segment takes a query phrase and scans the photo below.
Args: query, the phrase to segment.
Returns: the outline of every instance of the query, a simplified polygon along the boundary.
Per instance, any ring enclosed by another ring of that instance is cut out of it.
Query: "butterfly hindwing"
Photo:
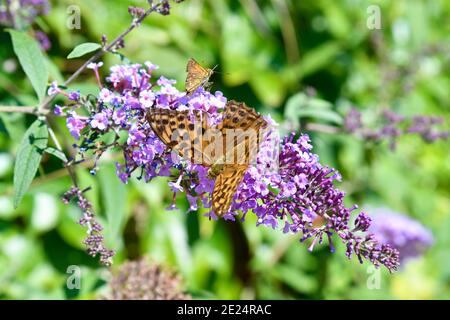
[[[217,216],[221,217],[229,211],[233,198],[239,186],[242,181],[247,170],[248,165],[225,165],[222,170],[220,174],[216,177],[214,188],[212,195],[212,209]]]

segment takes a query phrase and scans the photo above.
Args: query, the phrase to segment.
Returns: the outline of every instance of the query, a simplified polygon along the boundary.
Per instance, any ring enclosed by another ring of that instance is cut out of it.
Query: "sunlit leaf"
[[[328,102],[320,99],[308,97],[304,93],[300,93],[295,95],[289,99],[286,105],[285,112],[285,118],[295,124],[299,124],[299,119],[304,118],[311,118],[322,121],[331,122],[335,124],[341,125],[343,121],[342,116],[331,108],[334,106]]]
[[[44,151],[47,153],[52,155],[58,158],[64,162],[67,162],[67,158],[63,152],[59,150],[52,147],[47,147]]]
[[[108,244],[116,247],[120,238],[120,234],[124,225],[125,219],[125,213],[126,187],[117,177],[115,173],[115,166],[112,164],[103,164],[101,169],[98,173],[98,175],[101,187],[103,204],[106,214],[107,226],[106,231],[107,240]]]
[[[69,59],[77,58],[82,56],[86,54],[97,50],[101,48],[101,45],[97,43],[93,43],[87,42],[88,43],[83,43],[77,46],[71,51],[67,57]]]
[[[29,79],[40,101],[42,101],[45,95],[49,72],[48,69],[48,65],[36,40],[25,33],[14,30],[8,30],[11,36],[14,50],[24,71]]]
[[[14,171],[14,207],[17,208],[35,176],[40,163],[43,151],[47,147],[48,137],[48,133],[46,124],[40,120],[36,120],[25,133],[16,156],[16,161]]]

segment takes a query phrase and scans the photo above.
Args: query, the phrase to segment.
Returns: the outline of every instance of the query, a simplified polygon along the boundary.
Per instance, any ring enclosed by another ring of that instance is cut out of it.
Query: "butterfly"
[[[229,212],[234,196],[250,164],[254,162],[268,125],[262,116],[242,102],[228,101],[223,114],[223,121],[215,127],[209,125],[208,114],[198,110],[192,111],[179,111],[170,109],[154,108],[149,110],[146,117],[148,122],[155,133],[166,146],[183,158],[197,164],[209,167],[208,176],[215,179],[214,188],[212,194],[212,209],[216,215],[220,217]]]
[[[210,85],[209,79],[214,72],[214,68],[212,69],[206,68],[202,66],[194,59],[190,58],[188,62],[186,67],[187,75],[185,83],[185,89],[188,95],[189,95],[200,87],[202,86],[207,87]]]

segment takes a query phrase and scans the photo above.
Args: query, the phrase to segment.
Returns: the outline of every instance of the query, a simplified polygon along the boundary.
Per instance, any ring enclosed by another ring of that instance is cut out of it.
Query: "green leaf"
[[[64,162],[67,162],[67,158],[63,152],[59,150],[52,147],[47,147],[44,151],[47,153],[52,155],[58,158]]]
[[[316,109],[308,108],[310,109],[299,110],[296,115],[300,118],[312,118],[323,121],[331,122],[338,125],[342,125],[343,121],[342,117],[339,114],[332,110],[328,109]]]
[[[307,96],[303,93],[300,93],[296,94],[290,98],[288,100],[285,107],[285,113],[284,111],[285,117],[286,119],[295,122],[293,123],[298,123],[298,118],[297,114],[298,110],[302,108],[306,103],[307,99]]]
[[[255,72],[255,76],[250,79],[250,84],[255,93],[262,102],[267,105],[274,107],[279,106],[282,102],[285,96],[285,87],[283,82],[277,74],[273,72],[260,70],[260,72]]]
[[[48,66],[50,79],[55,80],[59,83],[61,84],[64,83],[65,80],[61,72],[58,67],[52,60],[47,58],[46,60]]]
[[[24,120],[25,117],[24,114],[16,113],[3,113],[1,114],[0,115],[0,119],[2,120],[4,128],[6,131],[7,136],[13,141],[16,141],[20,139],[25,133],[27,128],[25,127]]]
[[[107,228],[105,228],[105,237],[107,244],[111,247],[117,248],[120,244],[120,235],[125,223],[125,213],[126,187],[116,176],[115,167],[112,163],[107,164],[105,163],[99,171],[98,175],[100,183],[104,208],[106,212],[107,224]]]
[[[270,272],[274,277],[283,282],[298,292],[305,293],[312,293],[317,290],[318,285],[317,280],[313,276],[304,274],[296,268],[289,265],[280,264]]]
[[[312,118],[323,121],[331,122],[340,126],[343,122],[342,116],[340,114],[333,110],[333,105],[327,101],[315,98],[308,97],[303,93],[298,93],[290,98],[286,104],[285,113],[285,118],[293,123],[293,124],[298,125],[301,118]]]
[[[29,79],[38,97],[39,101],[42,101],[45,96],[49,73],[48,69],[48,65],[44,58],[44,56],[36,40],[25,33],[10,29],[8,31],[11,35],[14,51],[25,73]]]
[[[14,207],[17,208],[23,197],[29,187],[37,172],[42,155],[42,152],[47,148],[48,132],[46,124],[40,120],[36,120],[26,132],[20,145],[17,153],[14,171]]]
[[[286,69],[284,76],[289,79],[293,79],[297,80],[302,79],[310,75],[315,73],[324,68],[329,64],[335,61],[337,55],[342,52],[341,44],[337,42],[327,42],[323,44],[312,49],[305,53],[300,61],[296,64],[291,67]]]
[[[82,56],[88,53],[98,50],[101,46],[100,44],[96,43],[86,42],[88,43],[83,43],[75,47],[70,53],[67,57],[69,59],[77,58]]]

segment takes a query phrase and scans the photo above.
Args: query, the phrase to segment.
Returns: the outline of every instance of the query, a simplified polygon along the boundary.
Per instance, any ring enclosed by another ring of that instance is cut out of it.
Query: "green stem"
[[[38,110],[38,108],[33,106],[0,106],[0,112],[5,113],[20,113],[37,114]]]
[[[130,26],[111,42],[99,51],[89,59],[68,78],[62,85],[67,86],[72,82],[86,69],[89,64],[95,62],[107,52],[114,50],[117,44],[121,42],[131,31],[141,24],[141,23],[148,15],[157,10],[161,3],[156,3],[158,4],[153,5],[141,16],[137,19],[133,20]],[[51,103],[55,98],[58,94],[53,94],[55,95],[48,96],[42,103],[39,108],[39,113],[49,109]]]

